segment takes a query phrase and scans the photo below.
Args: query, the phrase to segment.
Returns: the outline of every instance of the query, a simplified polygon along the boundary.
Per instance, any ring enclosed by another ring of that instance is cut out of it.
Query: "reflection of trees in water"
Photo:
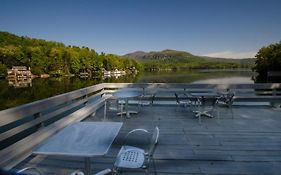
[[[90,86],[104,82],[108,82],[109,83],[113,82],[120,83],[127,82],[132,83],[137,81],[138,75],[127,75],[125,76],[117,78],[119,79],[111,78],[103,80],[102,77],[98,77],[86,79],[80,79],[76,77],[64,77],[48,78],[44,79],[40,78],[36,78],[32,80],[32,88],[31,86],[24,88],[15,88],[12,86],[8,86],[8,81],[4,79],[0,80],[0,110],[6,109],[12,107],[31,102],[38,100],[43,99],[57,95],[75,90]]]
[[[257,76],[253,76],[252,79],[253,79],[255,83],[266,83],[267,82],[266,77],[267,76],[265,76],[255,75]]]
[[[262,75],[259,74],[255,76],[254,75],[253,79],[255,83],[279,83],[281,82],[281,78],[280,76],[278,77],[279,76],[273,77],[269,77]]]

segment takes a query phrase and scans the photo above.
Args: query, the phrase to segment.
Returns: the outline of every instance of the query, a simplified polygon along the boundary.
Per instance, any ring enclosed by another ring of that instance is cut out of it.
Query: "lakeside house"
[[[7,69],[7,78],[10,79],[25,79],[32,78],[33,75],[32,75],[30,67],[27,68],[26,66],[12,66],[12,69]]]
[[[118,77],[122,76],[126,74],[126,71],[124,71],[116,69],[112,71],[108,71],[104,69],[102,72],[103,72],[103,76],[106,77]]]
[[[87,72],[80,72],[79,75],[80,78],[84,78],[85,79],[90,77],[90,74]]]

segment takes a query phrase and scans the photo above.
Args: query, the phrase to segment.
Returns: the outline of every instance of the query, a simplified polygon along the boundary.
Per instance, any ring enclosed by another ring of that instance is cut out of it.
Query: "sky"
[[[170,49],[186,51],[196,55],[201,55],[219,57],[231,57],[236,58],[249,57],[253,57],[261,47],[266,46],[272,43],[278,43],[281,39],[281,0],[0,0],[0,31],[7,31],[22,36],[26,36],[48,40],[63,42],[67,45],[86,46],[99,52],[111,53],[121,55],[136,51],[158,51],[166,49]]]

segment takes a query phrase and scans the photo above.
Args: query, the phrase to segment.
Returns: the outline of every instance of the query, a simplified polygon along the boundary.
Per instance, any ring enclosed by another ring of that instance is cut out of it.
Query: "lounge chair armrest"
[[[133,129],[135,130],[131,130],[127,135],[126,134],[125,141],[127,137],[132,134],[137,132],[141,132],[149,134],[149,132],[147,130],[143,129]]]

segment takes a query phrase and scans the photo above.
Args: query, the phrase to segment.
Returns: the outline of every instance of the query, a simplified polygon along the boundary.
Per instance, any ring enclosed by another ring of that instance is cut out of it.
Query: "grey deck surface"
[[[111,168],[114,162],[116,155],[122,144],[124,136],[129,130],[137,128],[145,128],[151,131],[157,125],[160,129],[160,139],[154,155],[154,160],[149,169],[150,174],[165,175],[196,174],[274,174],[281,174],[281,111],[267,107],[233,106],[234,115],[234,119],[231,118],[231,114],[224,108],[221,112],[221,118],[202,118],[202,123],[198,124],[198,119],[194,118],[193,113],[188,110],[171,105],[158,105],[150,107],[148,106],[142,107],[140,113],[129,119],[117,117],[116,112],[108,111],[106,121],[123,121],[124,123],[117,137],[107,155],[103,157],[97,157],[92,159],[92,163],[93,173],[106,168]],[[35,166],[39,168],[46,174],[66,174],[77,169],[83,169],[84,162],[82,158],[51,156],[31,156],[15,168],[20,168],[28,166]],[[87,118],[86,121],[103,121],[103,109],[100,109],[94,117]],[[121,174],[144,174],[144,171],[125,171]]]

